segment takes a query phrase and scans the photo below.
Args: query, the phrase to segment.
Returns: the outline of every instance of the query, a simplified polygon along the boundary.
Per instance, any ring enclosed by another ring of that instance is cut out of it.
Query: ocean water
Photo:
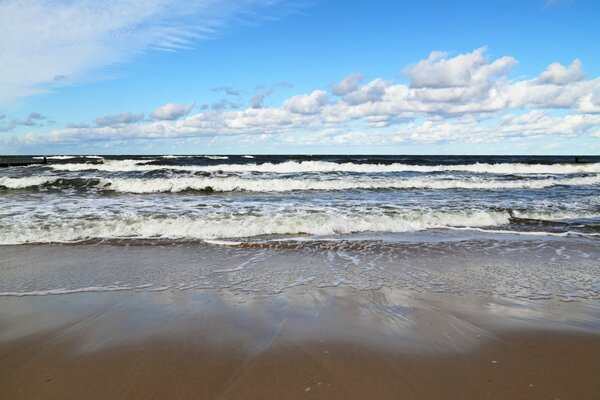
[[[47,164],[0,168],[0,258],[0,295],[50,294],[108,290],[152,290],[210,288],[271,293],[302,285],[317,287],[344,286],[368,290],[386,287],[448,292],[470,292],[529,299],[596,300],[600,298],[600,157],[448,156],[271,156],[260,155],[180,156],[49,156]],[[0,163],[41,162],[41,156],[0,158]]]
[[[553,236],[581,236],[596,237],[600,235],[600,157],[580,158],[576,164],[573,157],[353,156],[248,156],[213,156],[81,157],[57,156],[48,158],[48,164],[0,169],[0,244],[71,242],[90,240],[212,240],[304,237],[337,237],[341,235],[371,234],[403,237],[397,233],[468,231],[484,233]],[[0,163],[38,161],[40,157],[0,158]]]

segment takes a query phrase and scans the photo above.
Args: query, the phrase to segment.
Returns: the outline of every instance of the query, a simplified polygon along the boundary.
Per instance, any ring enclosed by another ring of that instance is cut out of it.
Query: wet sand
[[[7,399],[64,399],[69,398],[110,399],[196,399],[200,398],[245,399],[318,398],[353,399],[595,399],[600,393],[599,370],[600,340],[597,336],[569,335],[536,331],[503,336],[475,351],[465,353],[429,355],[388,353],[354,345],[339,343],[280,343],[252,357],[246,357],[232,349],[218,351],[200,347],[190,347],[178,342],[149,342],[77,355],[69,345],[54,345],[52,336],[41,336],[1,346],[0,396]]]
[[[318,290],[304,288],[274,296],[226,296],[208,291],[89,293],[0,299],[0,398],[7,399],[294,399],[298,398],[373,399],[593,399],[600,397],[600,341],[594,304],[584,313],[581,305],[532,302],[518,304],[431,294],[419,295],[394,291],[364,292],[334,288]]]

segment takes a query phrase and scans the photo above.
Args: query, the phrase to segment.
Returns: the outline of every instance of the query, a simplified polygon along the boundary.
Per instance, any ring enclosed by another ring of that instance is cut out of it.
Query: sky
[[[600,154],[600,0],[409,1],[263,0],[0,0],[0,154],[585,154]]]

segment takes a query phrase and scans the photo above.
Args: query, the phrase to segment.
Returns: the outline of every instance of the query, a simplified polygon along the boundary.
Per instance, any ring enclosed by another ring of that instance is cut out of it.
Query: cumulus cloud
[[[354,90],[342,98],[347,103],[351,105],[357,105],[369,102],[374,102],[381,101],[386,92],[386,90],[390,85],[389,83],[381,79],[378,78],[371,81],[362,87]]]
[[[412,88],[448,88],[469,86],[478,82],[486,82],[495,77],[502,77],[508,75],[512,67],[516,64],[516,60],[511,57],[503,57],[488,64],[488,59],[484,55],[486,48],[482,47],[470,53],[462,54],[447,59],[448,53],[436,51],[430,53],[428,58],[408,67],[404,69],[403,73],[410,78]]]
[[[349,75],[335,86],[332,93],[338,96],[342,96],[352,92],[356,90],[361,81],[364,79],[364,75],[359,73],[355,73]]]
[[[0,48],[2,52],[0,59],[0,104],[12,102],[16,99],[48,92],[59,86],[76,82],[93,71],[98,71],[102,68],[129,61],[144,51],[151,49],[174,51],[192,47],[195,42],[214,36],[233,22],[249,18],[260,19],[262,14],[276,15],[285,13],[289,5],[283,5],[283,0],[250,0],[246,1],[226,0],[150,0],[141,2],[137,0],[81,0],[77,1],[55,0],[5,0],[0,2]]]
[[[129,111],[114,115],[106,115],[98,117],[95,120],[96,125],[100,127],[114,126],[119,125],[124,125],[136,123],[140,121],[144,118],[144,114],[142,112],[134,114]]]
[[[316,90],[311,93],[312,94],[295,96],[285,101],[283,105],[283,108],[288,110],[293,113],[306,114],[315,114],[320,112],[323,106],[327,103],[329,96],[325,91],[320,90]]]
[[[578,110],[585,113],[600,113],[600,90],[595,91],[597,92],[591,93],[581,97],[578,103]]]
[[[464,118],[453,120],[427,121],[420,123],[415,122],[398,127],[392,139],[394,141],[408,141],[425,143],[448,142],[473,143],[496,143],[510,141],[523,141],[529,139],[539,139],[552,136],[565,137],[572,137],[584,134],[596,135],[600,130],[600,116],[587,114],[565,116],[567,117],[552,116],[538,110],[534,110],[522,115],[510,114],[483,124],[474,119]]]
[[[333,88],[331,94],[324,90],[315,90],[307,94],[298,94],[283,101],[281,105],[264,107],[264,96],[246,109],[204,108],[199,112],[179,115],[179,119],[169,118],[143,121],[141,116],[128,113],[105,117],[94,126],[74,127],[9,139],[16,143],[77,143],[92,138],[96,140],[122,140],[233,136],[249,141],[251,136],[275,138],[289,136],[294,143],[355,144],[390,144],[402,142],[440,142],[491,143],[503,140],[534,140],[551,135],[565,137],[583,135],[598,136],[600,127],[600,78],[586,79],[580,62],[576,59],[568,66],[553,64],[536,76],[510,80],[508,73],[516,62],[511,56],[492,59],[485,54],[484,49],[477,49],[472,52],[452,57],[445,53],[432,53],[427,58],[408,67],[405,72],[411,81],[407,84],[377,78],[364,83],[357,77],[346,79],[342,89]],[[279,85],[259,88],[259,93],[267,93]]]
[[[580,60],[576,58],[568,68],[558,63],[554,63],[548,66],[540,75],[539,79],[540,83],[545,84],[565,85],[583,80],[585,77]]]
[[[155,109],[150,115],[152,119],[157,120],[174,120],[186,115],[191,111],[195,104],[194,102],[191,102],[187,104],[172,103],[168,103],[162,106]]]

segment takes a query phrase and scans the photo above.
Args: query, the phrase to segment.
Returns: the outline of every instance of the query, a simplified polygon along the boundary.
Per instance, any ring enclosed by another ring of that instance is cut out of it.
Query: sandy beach
[[[321,288],[306,284],[271,293],[209,288],[167,289],[151,287],[123,290],[13,296],[0,296],[0,399],[264,399],[299,398],[352,399],[594,399],[600,394],[600,340],[597,302],[568,302],[553,300],[509,299],[483,294],[437,293],[433,291],[383,287],[372,291],[342,286]],[[67,265],[84,261],[76,252],[84,252],[92,258],[106,251],[128,261],[126,247],[81,246],[46,249],[45,262],[41,262],[39,247],[3,247],[5,260],[38,260],[37,276],[52,265],[54,254],[61,257],[63,270],[70,271]],[[143,261],[142,253],[155,254],[166,249],[144,245],[135,250],[135,259]],[[203,250],[197,245],[185,249]]]
[[[215,300],[202,299],[200,310],[191,311],[189,302],[198,302],[186,296],[176,298],[168,307],[176,316],[157,315],[145,309],[148,297],[138,294],[120,295],[76,294],[31,308],[32,302],[27,301],[28,316],[14,325],[22,330],[17,338],[2,340],[0,346],[0,397],[8,399],[170,399],[240,399],[321,398],[344,399],[483,399],[594,399],[600,392],[597,374],[600,367],[600,335],[578,331],[564,331],[520,328],[513,331],[495,331],[481,319],[457,318],[451,326],[432,309],[416,307],[414,325],[438,324],[437,329],[424,338],[417,338],[415,331],[394,338],[389,324],[371,325],[379,319],[356,318],[355,310],[326,303],[339,295],[334,290],[321,293],[320,305],[312,307],[308,316],[304,307],[289,303],[281,308],[279,318],[253,307],[225,305]],[[56,327],[38,332],[34,329],[50,308],[66,314]],[[10,332],[3,301],[2,332]],[[314,325],[321,327],[308,332],[304,324]],[[419,330],[425,326],[411,326],[408,330]],[[17,303],[9,306],[23,311]],[[33,303],[46,302],[37,298]]]

